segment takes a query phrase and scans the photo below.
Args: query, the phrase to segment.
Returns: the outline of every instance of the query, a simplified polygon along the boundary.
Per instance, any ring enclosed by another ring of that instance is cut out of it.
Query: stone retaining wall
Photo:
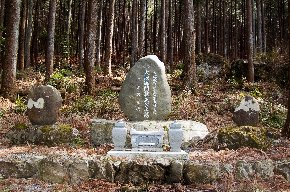
[[[259,177],[263,179],[268,179],[276,174],[281,175],[290,182],[290,160],[273,161],[270,159],[251,162],[245,160],[241,160],[231,163],[225,163],[187,160],[187,161],[174,160],[172,161],[161,159],[155,161],[149,160],[114,160],[107,157],[93,154],[85,157],[77,156],[71,156],[66,154],[50,155],[44,155],[24,153],[17,154],[10,154],[0,158],[0,178],[36,178],[51,183],[79,183],[87,180],[91,178],[98,179],[104,179],[111,182],[131,183],[135,184],[148,183],[173,183],[182,182],[186,184],[209,184],[232,175],[235,179],[239,180],[255,178]]]

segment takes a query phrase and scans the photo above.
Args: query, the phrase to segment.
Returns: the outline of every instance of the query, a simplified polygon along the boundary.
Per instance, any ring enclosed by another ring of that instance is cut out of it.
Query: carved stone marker
[[[125,80],[122,86],[119,98],[119,103],[123,112],[129,119],[134,121],[153,120],[163,120],[168,116],[171,111],[171,93],[169,85],[166,77],[164,64],[154,55],[150,55],[140,59],[130,70],[127,75]]]
[[[258,102],[254,97],[250,96],[245,96],[245,98],[241,101],[239,106],[235,109],[233,116],[233,121],[239,126],[256,126],[259,122],[259,112],[260,110]]]
[[[33,125],[50,125],[54,124],[57,120],[60,106],[61,108],[62,100],[61,95],[57,89],[49,85],[45,86],[41,86],[33,87],[28,95],[27,110],[28,117],[30,121]]]

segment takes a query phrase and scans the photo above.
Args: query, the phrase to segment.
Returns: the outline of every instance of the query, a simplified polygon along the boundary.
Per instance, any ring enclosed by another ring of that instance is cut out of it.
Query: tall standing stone
[[[60,107],[61,107],[62,101],[61,95],[57,89],[49,85],[45,86],[41,86],[33,87],[28,95],[27,110],[28,117],[30,121],[33,125],[51,125],[55,123],[56,123]]]
[[[250,96],[245,96],[238,107],[235,110],[233,114],[233,121],[239,126],[256,126],[259,122],[259,114],[260,110],[258,102],[254,97]]]
[[[154,55],[149,55],[142,58],[130,69],[122,86],[119,98],[119,103],[123,112],[129,119],[134,121],[153,120],[163,120],[168,116],[171,111],[171,91],[166,77],[165,68],[164,64]]]

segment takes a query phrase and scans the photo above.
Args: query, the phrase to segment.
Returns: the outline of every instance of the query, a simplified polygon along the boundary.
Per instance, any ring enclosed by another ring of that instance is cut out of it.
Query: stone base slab
[[[182,160],[187,160],[189,157],[188,153],[184,152],[186,151],[174,152],[166,152],[164,151],[160,152],[142,151],[116,151],[112,150],[107,153],[107,156],[118,158],[135,159],[141,158],[144,159],[144,158],[149,159],[163,159]]]

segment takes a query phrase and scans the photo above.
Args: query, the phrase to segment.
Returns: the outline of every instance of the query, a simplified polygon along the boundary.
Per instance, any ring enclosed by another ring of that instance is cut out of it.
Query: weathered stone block
[[[202,164],[198,162],[187,162],[185,165],[185,171],[184,175],[186,183],[189,184],[197,184],[195,183],[203,184],[207,184],[211,183],[215,181],[219,178],[220,173],[220,169],[219,164],[215,163],[204,163]]]

